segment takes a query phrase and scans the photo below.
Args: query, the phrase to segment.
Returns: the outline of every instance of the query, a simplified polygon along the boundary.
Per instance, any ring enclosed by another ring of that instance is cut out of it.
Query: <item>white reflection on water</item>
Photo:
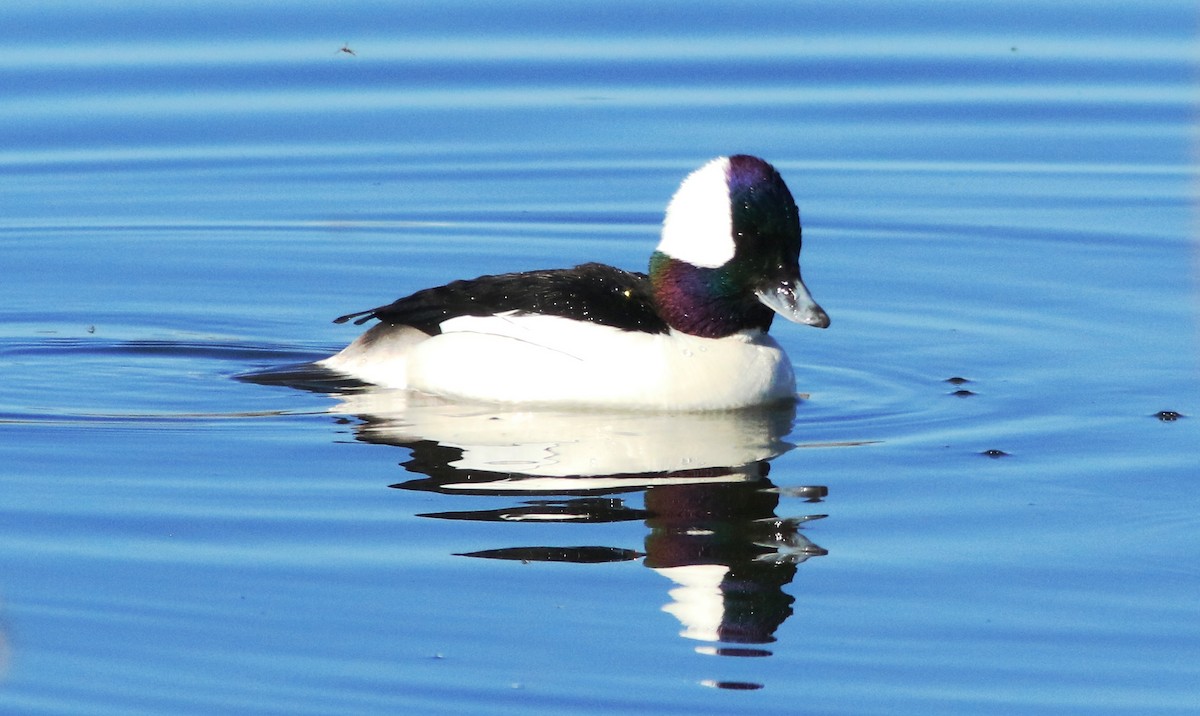
[[[718,413],[657,413],[537,410],[455,403],[404,391],[375,389],[341,396],[331,412],[361,416],[366,422],[358,431],[359,439],[403,445],[426,440],[462,449],[462,457],[450,466],[462,470],[510,471],[529,477],[595,477],[608,475],[661,473],[743,465],[773,458],[794,447],[782,439],[790,432],[795,406],[769,410],[747,410]]]

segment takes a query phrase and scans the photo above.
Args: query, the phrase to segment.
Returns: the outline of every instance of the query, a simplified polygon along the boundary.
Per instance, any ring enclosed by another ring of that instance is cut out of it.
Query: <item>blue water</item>
[[[1200,13],[1193,2],[949,4],[927,1],[847,4],[457,3],[59,3],[0,8],[0,325],[0,712],[18,714],[443,713],[1184,714],[1200,704],[1200,500],[1196,488],[1200,395],[1196,133]],[[778,166],[802,207],[805,280],[834,322],[828,331],[777,325],[806,397],[793,412],[708,417],[544,414],[410,401],[388,392],[336,393],[243,381],[245,373],[322,358],[357,335],[331,318],[459,277],[597,261],[643,269],[665,206],[680,178],[712,155],[758,153]]]

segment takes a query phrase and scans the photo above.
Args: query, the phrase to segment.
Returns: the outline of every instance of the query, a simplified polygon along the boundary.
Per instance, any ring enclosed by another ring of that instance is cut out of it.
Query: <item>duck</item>
[[[714,158],[686,176],[666,207],[659,242],[644,274],[599,263],[585,263],[574,267],[488,275],[424,289],[385,305],[337,317],[334,323],[375,324],[341,351],[316,363],[323,368],[370,385],[413,391],[446,400],[588,409],[683,411],[731,410],[797,400],[794,370],[788,355],[768,332],[775,316],[800,324],[826,329],[831,321],[804,284],[800,274],[801,228],[798,208],[780,173],[761,157],[739,154]]]

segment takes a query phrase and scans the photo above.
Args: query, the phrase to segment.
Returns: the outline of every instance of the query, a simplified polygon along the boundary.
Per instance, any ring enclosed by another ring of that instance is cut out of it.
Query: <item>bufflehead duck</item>
[[[380,321],[343,350],[317,364],[368,383],[411,390],[459,400],[625,409],[684,410],[725,410],[795,399],[795,382],[790,360],[768,332],[776,313],[793,322],[824,328],[830,320],[801,281],[798,259],[801,248],[800,214],[784,181],[770,163],[751,155],[715,158],[686,177],[667,207],[659,245],[650,258],[648,275],[592,262],[571,268],[486,276],[419,291],[385,306],[337,317],[335,323]]]

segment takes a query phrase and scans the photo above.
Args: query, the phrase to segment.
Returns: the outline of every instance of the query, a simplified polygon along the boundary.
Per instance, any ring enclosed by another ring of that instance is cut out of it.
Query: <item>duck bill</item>
[[[817,304],[800,278],[796,278],[767,283],[755,293],[759,301],[786,319],[794,322],[821,328],[830,326],[830,319],[824,310]]]

